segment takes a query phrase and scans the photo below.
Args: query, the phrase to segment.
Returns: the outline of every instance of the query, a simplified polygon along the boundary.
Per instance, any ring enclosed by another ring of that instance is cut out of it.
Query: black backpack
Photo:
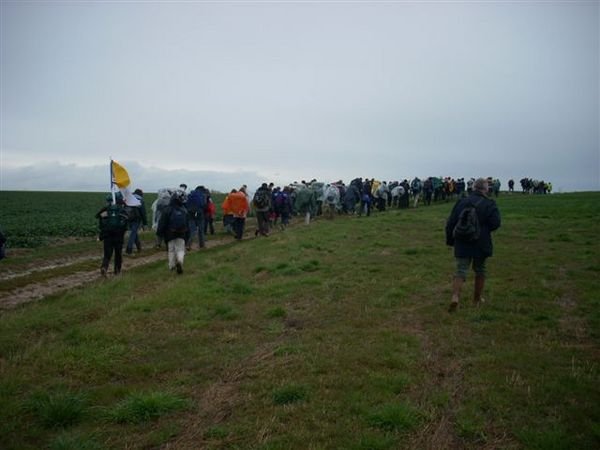
[[[168,226],[171,233],[180,234],[188,232],[188,216],[187,212],[184,208],[180,207],[174,207],[171,211],[169,217],[169,221]]]
[[[253,201],[256,207],[259,208],[264,208],[268,206],[269,202],[269,193],[268,191],[263,189],[258,189],[260,190],[257,190],[254,196]]]
[[[106,212],[106,216],[103,216],[101,220],[101,227],[106,231],[114,232],[117,231],[123,231],[127,229],[128,223],[128,218],[127,214],[125,210],[122,206],[112,204],[107,207]]]
[[[480,199],[475,205],[470,201],[459,214],[458,220],[453,230],[453,237],[458,240],[466,242],[471,242],[477,240],[480,235],[480,226],[476,208],[484,199]]]
[[[127,215],[129,222],[133,222],[138,220],[141,219],[141,211],[140,207],[135,206],[125,206],[125,211]]]

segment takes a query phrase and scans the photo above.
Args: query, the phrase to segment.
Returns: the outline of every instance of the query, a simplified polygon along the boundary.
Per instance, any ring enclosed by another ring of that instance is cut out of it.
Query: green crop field
[[[122,449],[126,448],[215,449],[600,449],[600,244],[598,240],[600,192],[537,196],[503,195],[497,200],[504,223],[494,236],[495,254],[488,262],[489,275],[482,308],[469,303],[473,279],[470,274],[457,313],[447,313],[454,263],[451,250],[445,246],[443,228],[452,203],[372,214],[371,218],[341,217],[292,227],[267,238],[249,239],[187,254],[182,276],[167,271],[165,260],[130,269],[125,260],[123,276],[102,280],[0,313],[0,446],[4,449]],[[104,202],[101,194],[73,194],[71,206],[81,195],[80,209],[91,207],[91,216]],[[0,272],[20,265],[19,258],[35,258],[18,254],[0,262]],[[3,205],[14,205],[12,195],[2,194]],[[28,207],[15,200],[23,221]],[[91,242],[88,249],[101,255],[100,243]],[[43,258],[51,249],[41,248],[37,257]],[[3,207],[1,227],[10,213]],[[61,243],[60,252],[68,252],[69,243]],[[92,219],[88,233],[95,233]]]
[[[69,238],[88,238],[97,235],[98,223],[94,217],[97,211],[105,205],[106,193],[72,192],[58,192],[0,191],[0,229],[9,237],[9,246],[15,248],[35,248]],[[151,206],[156,198],[156,193],[147,193],[144,197],[149,222],[151,222]],[[217,221],[221,216],[220,207],[224,198],[224,194],[213,194],[213,199],[217,207]]]

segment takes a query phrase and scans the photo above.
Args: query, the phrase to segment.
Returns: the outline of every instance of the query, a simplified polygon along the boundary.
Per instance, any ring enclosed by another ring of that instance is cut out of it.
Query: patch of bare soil
[[[99,269],[91,271],[80,271],[67,275],[62,275],[40,282],[31,283],[23,287],[18,288],[5,294],[0,297],[0,310],[4,310],[11,309],[23,304],[39,300],[51,295],[81,286],[85,284],[101,278]],[[161,254],[153,254],[145,257],[138,257],[134,259],[127,259],[124,263],[125,268],[131,268],[150,263],[158,260],[165,256]],[[66,264],[50,264],[33,270],[29,270],[17,274],[13,274],[13,278],[33,273],[52,269],[58,267],[62,267]],[[86,261],[93,259],[100,259],[98,255],[76,258],[66,265],[71,265],[77,262]]]
[[[43,281],[31,283],[0,295],[0,311],[12,309],[20,305],[39,300],[52,295],[82,286],[88,283],[101,279],[99,267],[91,271],[74,271],[67,275],[59,275]],[[7,271],[0,274],[0,282],[27,276],[32,274],[45,272],[59,267],[63,268],[92,260],[97,260],[100,266],[101,253],[96,252],[88,254],[60,261],[47,261],[42,265],[35,267],[29,267],[19,272]],[[150,254],[131,258],[124,256],[123,271],[163,259],[166,265],[167,256],[165,251],[158,251]],[[233,237],[229,236],[206,240],[206,248],[208,249],[233,242]],[[245,239],[254,239],[254,227],[247,227]],[[113,278],[110,274],[107,279]],[[196,246],[194,251],[198,251]]]
[[[37,266],[32,266],[20,271],[15,271],[7,270],[0,273],[0,281],[5,281],[30,275],[34,273],[43,272],[49,270],[92,260],[99,257],[96,255],[85,255],[83,256],[52,261],[46,261],[45,264]]]

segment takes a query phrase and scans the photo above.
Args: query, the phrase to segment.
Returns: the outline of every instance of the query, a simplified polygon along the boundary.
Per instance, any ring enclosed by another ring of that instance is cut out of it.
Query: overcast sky
[[[107,2],[1,1],[1,190],[36,189],[100,191],[109,189],[108,163],[111,156],[128,168],[134,187],[151,190],[184,182],[224,190],[271,180],[278,184],[315,178],[326,182],[357,177],[396,180],[418,176],[499,177],[505,187],[509,178],[530,177],[552,181],[556,190],[600,190],[599,108],[600,98],[599,2],[375,2],[268,2]]]

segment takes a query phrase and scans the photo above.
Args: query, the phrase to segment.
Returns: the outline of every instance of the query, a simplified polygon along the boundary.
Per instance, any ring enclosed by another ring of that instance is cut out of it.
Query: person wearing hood
[[[189,237],[188,212],[184,205],[186,198],[185,193],[178,189],[172,196],[169,204],[162,213],[158,224],[156,234],[167,243],[168,257],[168,266],[170,270],[176,270],[178,274],[182,274],[186,247],[186,242]]]
[[[488,197],[488,182],[483,178],[479,178],[473,184],[473,193],[468,197],[459,199],[454,206],[445,226],[446,241],[447,245],[454,247],[454,254],[456,262],[456,271],[454,277],[452,295],[449,311],[454,312],[458,308],[461,291],[470,266],[475,273],[473,303],[477,306],[484,302],[482,297],[486,276],[486,259],[493,255],[493,246],[491,233],[500,227],[501,223],[500,213],[495,202]]]
[[[231,225],[236,240],[240,241],[242,239],[244,232],[246,218],[249,211],[249,201],[243,186],[239,191],[234,189],[228,194],[223,203],[222,207],[223,211],[231,215],[232,219]]]
[[[114,275],[120,274],[122,267],[122,253],[124,242],[124,237],[128,224],[128,218],[124,206],[123,198],[120,192],[114,195],[115,204],[113,204],[113,194],[106,195],[106,205],[96,213],[95,217],[99,222],[99,240],[103,241],[103,259],[101,265],[101,275],[106,278],[110,262],[114,253]]]

